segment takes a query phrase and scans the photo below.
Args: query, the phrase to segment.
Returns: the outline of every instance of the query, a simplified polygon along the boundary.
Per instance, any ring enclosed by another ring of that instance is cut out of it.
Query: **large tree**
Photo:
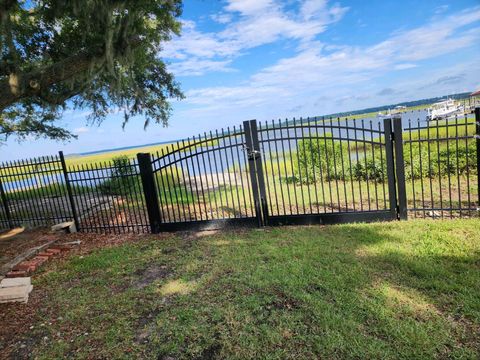
[[[33,135],[65,140],[74,136],[56,123],[66,108],[90,109],[89,121],[100,123],[110,111],[122,111],[125,123],[131,116],[142,115],[145,119],[145,127],[151,120],[166,125],[171,109],[168,99],[183,97],[178,85],[159,56],[162,44],[180,31],[179,17],[183,8],[180,0],[0,0],[0,136],[5,137],[12,134],[22,137]]]

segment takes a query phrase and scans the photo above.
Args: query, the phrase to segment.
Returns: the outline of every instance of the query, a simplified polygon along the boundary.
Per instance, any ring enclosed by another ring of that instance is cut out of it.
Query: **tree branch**
[[[16,0],[0,0],[0,14],[7,13],[13,6],[17,4],[18,1]]]
[[[61,83],[66,80],[72,79],[76,76],[85,72],[90,69],[92,65],[102,60],[102,56],[93,56],[86,53],[82,53],[67,58],[61,61],[46,67],[40,70],[33,71],[28,73],[10,74],[8,78],[5,78],[0,81],[0,111],[3,111],[5,108],[23,98],[38,95],[43,89],[47,89],[53,85]]]
[[[9,106],[23,98],[39,95],[42,91],[47,90],[52,86],[74,78],[79,75],[91,70],[94,65],[104,64],[104,50],[92,55],[91,53],[81,53],[67,58],[39,70],[35,70],[28,73],[13,73],[8,76],[0,80],[0,112]],[[132,47],[138,47],[141,43],[141,39],[135,35],[126,43]],[[115,55],[116,58],[124,51],[120,48]]]

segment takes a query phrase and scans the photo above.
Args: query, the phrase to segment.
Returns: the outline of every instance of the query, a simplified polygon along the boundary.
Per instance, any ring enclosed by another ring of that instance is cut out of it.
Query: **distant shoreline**
[[[153,146],[160,145],[170,144],[178,141],[182,141],[184,139],[181,139],[177,140],[170,140],[152,143],[138,145],[134,145],[115,148],[102,149],[93,151],[78,153],[67,154],[66,157],[70,158],[73,157],[77,157],[84,156],[101,154],[111,152],[115,152],[123,150],[127,150],[136,148],[140,148]]]

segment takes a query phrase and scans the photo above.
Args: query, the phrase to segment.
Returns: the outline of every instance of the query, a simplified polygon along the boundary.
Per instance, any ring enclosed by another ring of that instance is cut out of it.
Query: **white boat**
[[[457,105],[453,99],[446,99],[448,100],[441,101],[432,105],[431,107],[427,109],[427,120],[434,120],[447,118],[464,112],[464,107],[461,105]]]
[[[397,106],[392,110],[393,109],[388,109],[385,113],[379,112],[377,115],[377,117],[381,119],[386,118],[390,118],[396,115],[400,115],[401,114],[406,110],[406,106]]]

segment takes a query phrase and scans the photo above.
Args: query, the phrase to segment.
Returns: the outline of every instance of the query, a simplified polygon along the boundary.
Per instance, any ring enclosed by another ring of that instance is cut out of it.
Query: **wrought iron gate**
[[[234,225],[246,225],[255,226],[261,217],[255,210],[254,204],[257,198],[255,183],[249,175],[247,148],[248,141],[244,127],[230,129],[207,133],[202,136],[185,139],[170,146],[151,158],[149,154],[139,154],[139,160],[149,213],[152,231],[172,231],[186,229],[211,229]]]
[[[243,127],[223,130],[183,140],[171,145],[152,157],[148,154],[139,154],[138,159],[152,232],[169,231],[188,229],[213,229],[231,225],[323,224],[345,222],[389,220],[406,217],[405,181],[400,119],[386,119],[381,123],[365,122],[361,120],[327,121],[322,118],[309,118],[296,121],[258,124],[256,120],[245,121]]]
[[[306,118],[283,123],[279,122],[265,123],[257,130],[256,126],[252,126],[252,138],[258,138],[258,151],[263,161],[263,167],[257,173],[265,182],[259,182],[260,202],[262,206],[263,224],[268,225],[297,224],[325,224],[347,222],[389,220],[406,215],[406,201],[404,196],[397,196],[396,179],[404,177],[403,166],[395,166],[396,160],[401,161],[402,153],[400,120],[386,119],[383,124],[353,120],[345,120],[341,122],[335,119],[327,121],[323,118]],[[392,127],[392,121],[396,126],[396,133]]]

